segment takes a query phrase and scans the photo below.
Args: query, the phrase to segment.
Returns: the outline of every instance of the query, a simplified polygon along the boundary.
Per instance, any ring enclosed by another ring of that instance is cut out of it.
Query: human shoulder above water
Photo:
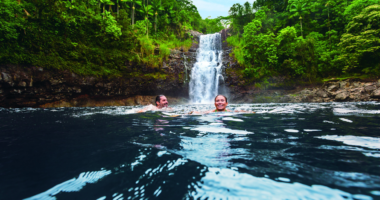
[[[158,95],[155,99],[155,102],[156,106],[150,105],[149,105],[138,111],[137,112],[139,113],[148,111],[153,110],[159,110],[164,109],[168,110],[172,109],[167,105],[169,104],[167,99],[166,96],[162,95]]]

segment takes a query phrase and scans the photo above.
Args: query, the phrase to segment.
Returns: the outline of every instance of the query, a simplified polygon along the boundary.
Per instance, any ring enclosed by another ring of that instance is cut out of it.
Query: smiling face
[[[217,111],[225,111],[226,108],[228,104],[225,97],[221,95],[220,95],[216,97],[215,100],[215,106]]]
[[[157,108],[162,109],[160,108],[168,107],[168,102],[166,97],[165,96],[161,96],[160,99],[161,100],[156,102]]]

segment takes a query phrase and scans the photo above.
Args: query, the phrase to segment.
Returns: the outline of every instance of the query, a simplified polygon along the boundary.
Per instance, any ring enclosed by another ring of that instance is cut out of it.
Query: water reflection
[[[0,109],[1,144],[0,151],[0,194],[6,199],[100,199],[215,199],[380,199],[380,143],[378,134],[380,115],[375,111],[380,109],[380,103],[327,103],[325,104],[256,104],[232,105],[231,110],[256,111],[257,114],[229,113],[198,116],[184,115],[192,110],[210,110],[211,105],[177,105],[172,113],[151,112],[135,114],[139,107],[72,108],[38,109]]]

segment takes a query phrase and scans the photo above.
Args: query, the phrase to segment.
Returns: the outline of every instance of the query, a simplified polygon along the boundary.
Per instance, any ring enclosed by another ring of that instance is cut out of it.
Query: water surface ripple
[[[234,111],[255,111],[257,114],[237,113],[215,113],[204,115],[187,115],[191,110],[203,111],[212,109],[212,105],[207,104],[174,106],[172,110],[156,112],[136,113],[141,107],[62,108],[40,109],[29,108],[17,109],[0,109],[0,199],[95,199],[250,199],[380,199],[380,104],[375,102],[368,103],[282,104],[233,104],[228,107]]]

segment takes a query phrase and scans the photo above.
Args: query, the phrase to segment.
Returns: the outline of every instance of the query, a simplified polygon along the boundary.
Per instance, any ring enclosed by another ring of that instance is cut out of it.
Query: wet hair
[[[217,97],[219,96],[223,96],[225,99],[226,103],[228,103],[227,98],[226,96],[219,94],[215,97],[214,102],[215,102]]]
[[[160,102],[162,96],[163,97],[165,96],[163,95],[158,95],[157,97],[156,95],[155,103],[157,107],[157,102]]]

